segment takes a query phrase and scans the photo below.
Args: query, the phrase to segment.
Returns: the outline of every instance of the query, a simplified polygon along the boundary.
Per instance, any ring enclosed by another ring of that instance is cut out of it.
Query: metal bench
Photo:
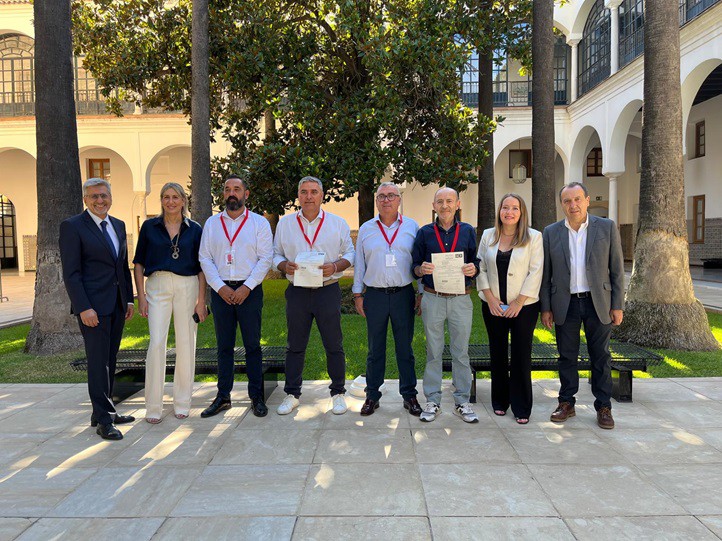
[[[113,401],[117,403],[140,391],[144,388],[146,349],[127,349],[118,351],[115,379],[113,391]],[[262,346],[263,364],[263,397],[266,401],[278,384],[278,374],[285,374],[285,366],[286,346]],[[197,348],[196,353],[195,374],[217,374],[217,360],[215,348]],[[234,373],[246,373],[245,348],[239,347],[234,349]],[[175,348],[169,348],[167,352],[166,373],[173,374],[175,369]],[[73,360],[70,365],[75,371],[87,371],[87,359],[84,357]]]
[[[613,397],[619,402],[632,402],[632,388],[633,370],[647,371],[647,367],[660,364],[663,359],[660,355],[630,343],[619,343],[611,342],[610,347],[612,358],[611,362],[613,385]],[[558,371],[558,351],[555,343],[535,343],[532,347],[532,371]],[[488,344],[469,344],[470,365],[472,370],[473,379],[470,402],[476,402],[476,387],[477,371],[490,371],[491,365]],[[591,366],[586,344],[581,343],[578,364],[578,370],[590,370]],[[451,356],[448,344],[444,349],[443,356],[443,370],[447,372],[451,371]]]

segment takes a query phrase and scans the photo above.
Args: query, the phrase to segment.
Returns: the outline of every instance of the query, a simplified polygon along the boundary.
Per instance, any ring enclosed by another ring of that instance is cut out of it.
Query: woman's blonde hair
[[[164,184],[160,191],[161,211],[161,218],[164,218],[164,210],[162,204],[163,197],[166,191],[173,189],[181,198],[183,202],[183,206],[181,212],[183,218],[187,218],[188,210],[188,198],[186,193],[180,184],[173,182],[169,182]]]
[[[520,212],[520,218],[516,225],[516,232],[512,241],[512,246],[524,246],[530,241],[529,230],[529,217],[526,205],[524,199],[519,195],[515,193],[507,193],[501,198],[496,211],[495,227],[494,236],[491,245],[497,244],[501,237],[503,226],[500,215],[502,206],[507,198],[514,198],[519,202]]]

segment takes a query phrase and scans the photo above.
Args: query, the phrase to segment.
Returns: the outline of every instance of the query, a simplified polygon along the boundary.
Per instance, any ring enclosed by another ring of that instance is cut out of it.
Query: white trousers
[[[188,415],[190,410],[192,389],[195,371],[195,357],[197,325],[192,318],[198,295],[199,282],[197,276],[183,276],[164,271],[155,271],[146,281],[145,287],[148,304],[148,317],[150,341],[147,353],[145,385],[146,418],[161,418],[163,409],[164,384],[165,380],[167,342],[171,316],[173,316],[176,348],[175,374],[173,388],[174,413]]]

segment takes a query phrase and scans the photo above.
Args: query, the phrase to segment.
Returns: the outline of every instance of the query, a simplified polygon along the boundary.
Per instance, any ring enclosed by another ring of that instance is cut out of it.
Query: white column
[[[609,176],[609,183],[608,218],[613,221],[618,225],[618,206],[617,183],[617,176]]]
[[[579,37],[572,39],[568,39],[567,42],[571,47],[570,88],[570,103],[576,101],[578,94],[578,44],[580,41]]]
[[[621,3],[621,0],[611,0],[606,3],[610,11],[610,60],[610,75],[615,74],[619,68],[619,10],[618,8]]]

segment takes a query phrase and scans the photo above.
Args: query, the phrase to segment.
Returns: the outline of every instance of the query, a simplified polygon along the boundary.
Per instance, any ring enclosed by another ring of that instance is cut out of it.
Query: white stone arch
[[[571,182],[583,182],[584,172],[584,168],[588,152],[588,146],[591,139],[595,134],[599,137],[600,141],[603,141],[603,131],[591,125],[587,124],[580,129],[572,139],[572,146],[571,155],[569,161],[569,169],[568,180]],[[603,148],[603,162],[607,160]]]
[[[8,198],[13,204],[15,208],[15,241],[16,245],[18,270],[23,274],[25,270],[25,252],[23,244],[23,237],[37,235],[37,194],[36,171],[36,157],[26,149],[15,147],[1,147],[0,152],[0,169],[3,173],[0,177],[0,193]],[[33,261],[29,268],[34,268]]]
[[[152,158],[149,160],[144,172],[145,184],[147,193],[150,193],[151,189],[151,177],[153,169],[160,158],[166,155],[171,151],[178,149],[188,149],[190,152],[191,146],[188,144],[179,143],[170,145],[156,151]]]
[[[162,184],[170,181],[178,183],[185,188],[190,183],[191,163],[191,145],[178,143],[168,145],[158,150],[148,162],[145,168],[145,177],[144,182],[146,189],[145,194],[137,193],[139,205],[143,199],[142,203],[144,211],[147,215],[157,215],[160,211],[159,195]]]
[[[682,77],[682,93],[683,149],[684,154],[688,154],[687,147],[687,125],[694,100],[702,85],[712,71],[722,64],[722,58],[713,56],[702,61],[690,69],[689,73]]]
[[[625,151],[630,128],[639,111],[643,104],[643,100],[636,98],[630,100],[621,110],[617,116],[613,126],[606,146],[603,150],[604,171],[623,173],[625,170]]]
[[[506,193],[517,193],[523,197],[531,213],[531,191],[532,181],[527,181],[521,184],[515,184],[509,177],[508,169],[509,165],[508,155],[509,150],[515,150],[519,147],[523,149],[531,149],[531,135],[518,137],[506,143],[503,147],[499,143],[498,148],[495,140],[495,153],[494,168],[495,202],[498,202],[502,195]],[[555,160],[555,186],[560,187],[567,181],[569,164],[569,157],[561,145],[555,144],[556,155]]]
[[[593,5],[595,4],[596,0],[582,0],[578,2],[576,12],[570,29],[571,33],[581,35],[583,34],[584,28]]]

